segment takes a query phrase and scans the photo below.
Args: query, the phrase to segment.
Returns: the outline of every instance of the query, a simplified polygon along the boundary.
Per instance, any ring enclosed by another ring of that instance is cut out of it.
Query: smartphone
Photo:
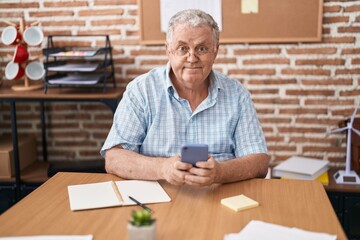
[[[181,148],[181,161],[184,162],[192,164],[194,167],[198,161],[207,161],[208,157],[208,145],[206,144],[183,144]]]

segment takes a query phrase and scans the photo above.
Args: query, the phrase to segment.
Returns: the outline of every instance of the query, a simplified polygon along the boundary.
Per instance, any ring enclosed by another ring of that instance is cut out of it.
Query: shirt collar
[[[219,90],[220,92],[221,86],[220,82],[217,78],[215,73],[214,72],[212,69],[209,75],[210,82],[209,91],[209,95],[211,100],[215,100],[217,97]],[[179,98],[179,96],[170,78],[171,66],[170,61],[169,61],[166,66],[166,88],[169,94],[175,96],[178,100]]]

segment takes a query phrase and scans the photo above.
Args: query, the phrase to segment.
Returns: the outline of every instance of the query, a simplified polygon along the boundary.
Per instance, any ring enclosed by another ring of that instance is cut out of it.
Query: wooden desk
[[[252,220],[260,220],[271,223],[300,228],[306,230],[336,234],[338,240],[343,240],[347,239],[321,183],[313,181],[266,179],[254,179],[252,180],[203,188],[197,188],[186,186],[177,187],[164,182],[160,182],[173,201],[167,203],[151,204],[157,223],[157,234],[158,240],[179,239],[223,239],[224,234],[238,232]],[[73,212],[70,210],[67,190],[67,185],[115,180],[119,180],[118,177],[108,174],[74,173],[58,173],[14,206],[0,216],[0,236],[5,236],[47,234],[93,234],[94,239],[127,239],[127,233],[126,226],[131,214],[131,210],[139,208],[136,206],[120,207]],[[238,194],[243,194],[258,201],[261,206],[239,212],[235,212],[221,205],[220,199]]]
[[[15,181],[11,179],[4,181],[2,178],[0,181],[7,186],[14,187],[16,191],[15,196],[15,201],[21,199],[21,185],[23,181],[21,177],[19,162],[18,143],[18,136],[16,114],[16,102],[29,102],[34,101],[40,103],[40,114],[42,134],[42,140],[43,158],[46,163],[47,159],[47,154],[45,112],[45,102],[62,102],[66,101],[77,102],[101,102],[105,104],[114,112],[115,112],[118,102],[121,99],[124,89],[116,88],[109,88],[104,91],[98,88],[90,89],[92,88],[62,88],[50,89],[45,94],[43,89],[30,91],[13,91],[10,86],[3,85],[0,89],[0,102],[10,102],[12,136],[14,153]],[[45,164],[39,164],[42,166],[48,166]],[[14,182],[14,186],[10,185]]]

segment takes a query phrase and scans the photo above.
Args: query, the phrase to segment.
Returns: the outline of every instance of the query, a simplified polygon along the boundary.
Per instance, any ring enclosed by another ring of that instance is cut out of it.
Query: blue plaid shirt
[[[119,104],[115,113],[112,127],[100,152],[104,158],[106,150],[120,144],[125,149],[131,150],[147,156],[169,157],[180,153],[181,145],[185,143],[204,143],[209,145],[209,153],[217,160],[225,160],[257,153],[267,153],[266,142],[249,93],[239,81],[229,78],[214,70],[210,74],[210,83],[208,97],[193,112],[188,101],[179,96],[169,77],[170,63],[165,67],[154,68],[149,72],[138,77],[128,84],[122,99]]]

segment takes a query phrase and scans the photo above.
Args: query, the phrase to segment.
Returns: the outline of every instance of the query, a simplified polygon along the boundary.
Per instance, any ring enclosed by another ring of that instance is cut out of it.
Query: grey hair
[[[167,42],[170,43],[172,42],[173,33],[175,28],[177,24],[184,24],[188,26],[189,27],[193,27],[208,26],[211,28],[214,42],[217,44],[219,43],[219,29],[218,25],[211,15],[208,14],[200,10],[196,9],[187,9],[179,12],[172,16],[169,22],[166,37]]]

